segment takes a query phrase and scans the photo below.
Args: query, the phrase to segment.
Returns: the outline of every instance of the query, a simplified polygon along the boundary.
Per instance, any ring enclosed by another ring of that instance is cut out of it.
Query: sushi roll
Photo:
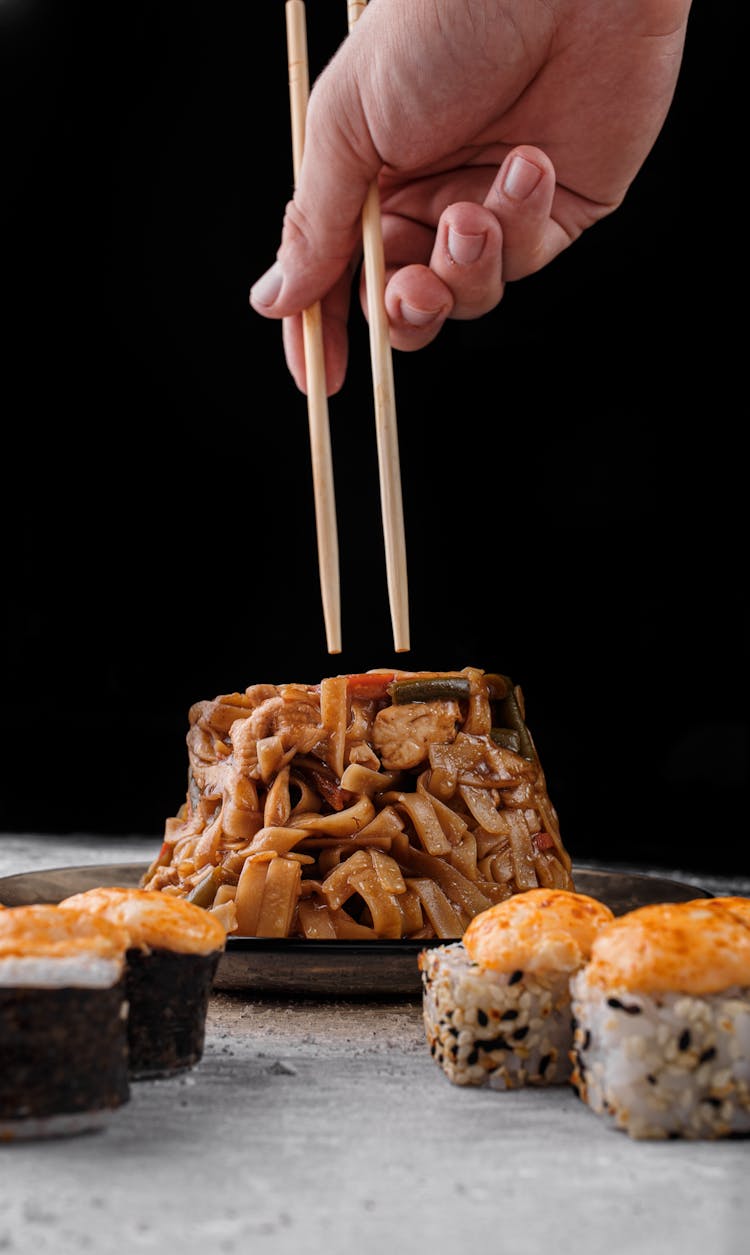
[[[567,1082],[570,1078],[572,1038],[569,978],[587,960],[595,933],[615,917],[609,907],[586,895],[567,890],[532,889],[497,904],[472,919],[460,941],[422,949],[419,959],[423,985],[423,1018],[427,1041],[433,1057],[451,1082],[460,1085],[485,1085],[502,1090]]]
[[[125,930],[128,938],[125,979],[129,1006],[128,1025],[129,1075],[131,1080],[166,1077],[190,1068],[202,1059],[209,998],[218,964],[226,943],[226,931],[218,918],[199,906],[160,891],[126,887],[100,887],[67,898],[60,905],[109,920]]]
[[[0,915],[0,1141],[61,1136],[101,1129],[130,1096],[126,1023],[125,960],[127,933],[112,922],[47,904],[6,908]]]
[[[607,1123],[637,1139],[712,1139],[750,1133],[750,901],[745,899],[701,900],[645,906],[618,918],[595,938],[589,963],[571,981],[575,1025],[572,1082],[586,1105]]]

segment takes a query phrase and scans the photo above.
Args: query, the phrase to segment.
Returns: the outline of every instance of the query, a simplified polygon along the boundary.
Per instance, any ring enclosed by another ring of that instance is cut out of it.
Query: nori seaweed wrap
[[[0,914],[0,1140],[8,1141],[94,1131],[103,1127],[113,1112],[130,1099],[126,1018],[125,957],[128,935],[111,922],[46,904],[5,909]]]
[[[218,964],[226,942],[226,932],[218,918],[201,907],[161,892],[126,887],[101,887],[67,898],[62,905],[73,906],[113,921],[126,930],[129,939],[126,960],[126,991],[129,1005],[128,1026],[129,1073],[131,1081],[171,1076],[194,1066],[202,1059],[209,999]]]

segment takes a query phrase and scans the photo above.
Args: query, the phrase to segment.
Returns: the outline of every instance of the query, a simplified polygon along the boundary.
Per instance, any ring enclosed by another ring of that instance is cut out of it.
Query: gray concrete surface
[[[211,999],[204,1059],[189,1075],[139,1083],[108,1129],[88,1136],[0,1147],[0,1252],[112,1255],[134,1252],[225,1253],[368,1255],[439,1255],[488,1250],[525,1255],[671,1255],[746,1255],[750,1247],[750,1141],[638,1143],[603,1126],[567,1088],[506,1094],[453,1087],[433,1062],[424,1043],[419,1002],[364,1003],[265,999],[222,993]],[[84,863],[148,860],[154,849],[151,840],[0,836],[0,875]],[[750,881],[711,880],[693,878],[713,891],[750,892]]]

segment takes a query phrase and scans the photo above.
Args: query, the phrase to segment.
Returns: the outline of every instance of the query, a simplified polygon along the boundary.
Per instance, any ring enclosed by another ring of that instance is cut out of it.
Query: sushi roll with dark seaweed
[[[433,1057],[451,1082],[460,1085],[485,1085],[502,1090],[567,1082],[570,1078],[572,1037],[569,978],[587,959],[595,933],[614,918],[610,908],[587,895],[565,890],[533,889],[511,897],[474,917],[459,941],[422,950],[419,960],[423,983],[423,1016],[427,1040]]]
[[[129,1073],[131,1080],[165,1077],[193,1067],[202,1059],[209,998],[218,964],[226,943],[226,931],[217,916],[190,902],[160,891],[126,887],[103,887],[89,890],[64,900],[61,906],[74,908],[111,921],[126,931],[128,937],[126,983],[129,1011],[128,1019]]]
[[[711,1139],[750,1134],[750,899],[720,898],[642,907],[618,918],[595,938],[589,963],[571,981],[575,1022],[573,1085],[594,1113],[635,1139]]]
[[[0,1141],[58,1136],[97,1131],[130,1099],[126,1021],[125,957],[128,940],[125,931],[106,919],[93,918],[85,912],[48,905],[10,907],[0,911]]]

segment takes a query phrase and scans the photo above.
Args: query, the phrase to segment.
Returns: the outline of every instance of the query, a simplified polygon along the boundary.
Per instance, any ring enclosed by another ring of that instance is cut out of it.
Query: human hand
[[[681,63],[691,0],[422,0],[372,0],[311,90],[306,121],[304,154],[293,200],[287,206],[276,263],[251,288],[252,308],[266,317],[282,319],[287,366],[301,391],[306,385],[300,311],[321,300],[328,394],[341,389],[347,366],[347,325],[352,284],[361,254],[361,212],[372,179],[378,178],[386,269],[385,303],[393,348],[409,351],[433,342],[446,320],[479,318],[501,302],[505,284],[540,270],[594,223],[616,210],[652,148],[670,107]],[[366,312],[363,274],[359,297]]]

